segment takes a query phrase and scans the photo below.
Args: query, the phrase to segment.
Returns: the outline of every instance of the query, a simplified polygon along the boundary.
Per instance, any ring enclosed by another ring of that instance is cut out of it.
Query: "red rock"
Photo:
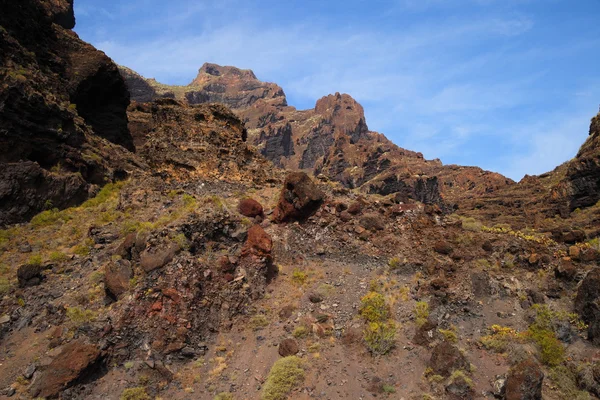
[[[263,216],[264,214],[263,207],[259,202],[251,198],[247,198],[240,201],[238,205],[238,212],[243,215],[247,217],[252,218],[259,216]]]
[[[173,288],[168,288],[162,290],[163,295],[168,298],[172,300],[176,304],[180,302],[181,301],[181,297],[177,290]]]
[[[271,238],[264,230],[260,225],[253,225],[249,230],[247,239],[242,250],[242,254],[251,254],[259,256],[266,256],[271,254],[273,244]]]
[[[140,265],[145,272],[150,272],[156,269],[161,268],[172,260],[176,254],[179,249],[177,245],[173,243],[169,243],[162,246],[152,247],[145,250],[141,253],[140,258]]]
[[[57,396],[73,382],[86,374],[95,372],[91,370],[100,357],[100,351],[95,345],[89,344],[85,344],[79,340],[65,345],[60,354],[51,362],[49,366],[42,371],[42,375],[36,381],[31,389],[33,397],[51,398]]]
[[[285,357],[291,356],[297,354],[299,351],[299,347],[297,341],[293,339],[289,338],[281,341],[278,348],[278,352],[280,356]]]
[[[158,312],[162,310],[162,302],[159,300],[152,304],[151,309],[153,311],[154,311]]]
[[[313,183],[306,173],[302,172],[294,172],[288,174],[284,183],[277,206],[274,212],[273,219],[276,222],[303,221],[307,219],[315,213],[321,205],[325,197],[324,193]]]
[[[531,359],[524,360],[512,368],[509,373],[506,381],[505,392],[505,400],[542,400],[542,387],[544,375],[538,363]]]

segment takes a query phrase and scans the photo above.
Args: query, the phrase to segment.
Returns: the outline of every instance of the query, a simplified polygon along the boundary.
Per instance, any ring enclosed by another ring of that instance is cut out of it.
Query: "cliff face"
[[[400,148],[392,143],[384,135],[369,131],[362,106],[349,95],[337,93],[318,99],[314,109],[299,110],[288,105],[283,91],[277,84],[261,82],[252,71],[206,63],[200,70],[196,79],[188,86],[168,86],[160,84],[154,80],[147,80],[125,68],[121,69],[134,99],[141,102],[160,97],[173,97],[191,104],[214,102],[226,104],[244,121],[248,131],[249,142],[257,146],[262,154],[276,165],[283,168],[308,170],[315,175],[321,174],[350,188],[361,188],[364,192],[381,194],[400,193],[402,198],[420,200],[446,206],[457,203],[461,198],[492,191],[512,183],[508,178],[476,168],[444,166],[438,161],[426,161],[421,154]]]
[[[22,221],[49,207],[65,207],[75,205],[86,199],[94,187],[125,173],[130,166],[125,148],[133,150],[133,143],[127,128],[126,108],[129,103],[129,94],[115,64],[105,55],[82,41],[70,30],[75,24],[72,1],[43,2],[28,0],[16,2],[2,0],[0,4],[0,124],[0,183],[0,225]]]

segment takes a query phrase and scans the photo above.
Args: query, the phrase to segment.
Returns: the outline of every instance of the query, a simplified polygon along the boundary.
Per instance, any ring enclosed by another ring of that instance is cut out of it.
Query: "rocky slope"
[[[347,94],[328,95],[317,101],[314,109],[302,111],[288,105],[283,89],[274,84],[259,81],[252,71],[206,63],[200,70],[197,77],[187,86],[174,87],[163,85],[153,80],[147,80],[129,69],[120,69],[135,100],[142,101],[162,97],[176,98],[191,104],[217,102],[227,105],[245,122],[249,135],[249,142],[257,146],[263,155],[277,166],[288,169],[302,169],[338,181],[348,188],[361,188],[362,192],[383,194],[398,193],[400,197],[420,200],[450,209],[462,198],[476,196],[509,185],[513,182],[500,175],[472,167],[444,166],[439,160],[429,161],[424,159],[422,154],[399,148],[382,135],[368,130],[362,106]]]
[[[224,400],[345,399],[349,398],[452,399],[600,399],[600,245],[598,190],[598,116],[592,120],[590,135],[577,157],[550,173],[515,184],[497,182],[495,176],[475,169],[441,165],[396,147],[380,135],[367,130],[360,106],[346,95],[333,95],[320,100],[315,110],[297,111],[287,106],[276,85],[246,85],[254,79],[252,72],[207,65],[195,84],[200,88],[220,81],[225,87],[211,86],[210,98],[246,109],[250,125],[260,107],[270,106],[288,122],[266,126],[290,126],[288,156],[279,156],[280,165],[313,160],[318,179],[303,172],[278,169],[251,143],[259,132],[248,130],[242,120],[222,104],[190,104],[179,96],[187,91],[138,80],[138,93],[161,99],[129,105],[126,141],[115,145],[110,123],[98,125],[90,115],[98,115],[100,122],[124,103],[120,89],[98,98],[98,108],[87,105],[87,118],[68,105],[70,89],[88,82],[99,91],[96,78],[69,86],[70,59],[97,66],[102,57],[73,36],[74,48],[88,48],[88,56],[74,57],[56,51],[65,41],[32,42],[37,56],[27,55],[14,38],[22,27],[45,27],[47,34],[61,32],[72,23],[72,2],[31,0],[3,6],[17,20],[2,45],[9,46],[2,77],[3,96],[21,101],[21,109],[2,102],[2,128],[7,127],[16,153],[2,167],[32,168],[10,179],[1,177],[0,188],[14,187],[22,191],[26,180],[41,200],[53,200],[46,186],[77,178],[87,190],[85,168],[98,165],[100,175],[119,179],[88,195],[60,200],[69,208],[44,210],[27,222],[0,229],[0,398],[37,398],[147,400],[154,398]],[[18,78],[11,60],[29,56],[34,77]],[[27,159],[27,142],[54,158],[50,165]],[[61,143],[57,131],[49,130],[59,116],[75,125]],[[445,213],[433,204],[446,204],[449,198],[458,199],[462,215]],[[306,142],[296,144],[297,126],[318,127],[320,133],[307,131]],[[2,211],[8,220],[20,220],[28,213],[15,206]],[[306,153],[322,138],[334,138],[327,150]],[[451,191],[470,186],[473,201]],[[112,64],[108,61],[100,74],[104,82]],[[58,162],[81,170],[52,168]],[[40,54],[53,58],[56,73]]]
[[[72,2],[55,1],[41,2],[31,0],[19,2],[1,1],[0,32],[0,145],[2,149],[0,156],[0,226],[25,220],[46,208],[72,206],[80,203],[107,181],[124,176],[135,164],[134,158],[125,149],[133,150],[133,143],[127,128],[126,109],[129,103],[129,94],[115,64],[105,55],[79,39],[71,29],[75,23]]]

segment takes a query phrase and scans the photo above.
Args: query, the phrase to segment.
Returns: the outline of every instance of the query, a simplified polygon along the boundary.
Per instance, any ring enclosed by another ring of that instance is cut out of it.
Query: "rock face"
[[[112,298],[116,300],[128,290],[130,285],[130,281],[133,277],[133,270],[129,261],[121,259],[113,262],[107,265],[105,272],[104,280],[106,293]]]
[[[65,346],[61,352],[50,364],[43,372],[30,391],[34,397],[50,398],[55,397],[76,380],[88,373],[93,373],[92,369],[100,356],[100,352],[96,346],[76,341]]]
[[[283,90],[276,84],[259,81],[252,71],[206,63],[200,70],[197,78],[188,86],[168,86],[160,84],[154,80],[147,80],[123,67],[121,71],[127,82],[134,100],[142,102],[161,97],[172,97],[192,104],[218,102],[232,108],[248,128],[248,141],[259,148],[260,152],[277,166],[293,170],[302,169],[315,175],[322,174],[340,182],[349,188],[362,188],[365,192],[383,194],[400,193],[405,200],[411,199],[439,205],[447,209],[459,199],[495,190],[513,182],[500,175],[469,167],[443,166],[438,160],[426,161],[421,154],[400,148],[378,133],[369,131],[362,106],[349,95],[337,93],[326,96],[318,100],[314,109],[298,110],[288,105]]]
[[[324,199],[324,194],[312,181],[305,172],[295,172],[290,174],[286,177],[273,218],[277,222],[286,222],[294,220],[303,221],[312,215],[321,205]]]
[[[506,381],[505,392],[505,400],[542,400],[542,387],[544,375],[539,365],[533,359],[528,359],[514,366],[509,373]]]
[[[229,110],[221,105],[196,105],[190,106],[171,99],[161,99],[152,103],[134,104],[129,108],[130,128],[139,156],[145,159],[156,172],[168,179],[192,181],[197,179],[210,180],[224,180],[230,182],[249,181],[264,182],[273,167],[246,142],[247,132],[242,122]]]
[[[581,317],[584,322],[588,324],[588,338],[595,344],[600,344],[600,306],[599,302],[600,298],[600,268],[595,268],[589,272],[581,284],[577,293],[574,304],[575,310]]]
[[[0,17],[0,130],[0,175],[0,226],[25,220],[49,206],[61,208],[71,206],[86,199],[92,185],[104,184],[130,167],[126,150],[109,142],[133,150],[133,143],[127,129],[126,109],[129,102],[129,94],[115,64],[105,55],[79,39],[70,29],[74,27],[73,2],[61,0],[49,2],[26,0],[18,2],[3,1]]]

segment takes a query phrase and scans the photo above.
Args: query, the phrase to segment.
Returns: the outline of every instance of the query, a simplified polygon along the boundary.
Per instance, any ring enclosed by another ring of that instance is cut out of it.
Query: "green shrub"
[[[104,203],[111,199],[116,198],[123,187],[124,187],[125,183],[123,180],[118,182],[106,184],[94,198],[88,200],[80,206],[84,208],[88,208],[95,207]]]
[[[55,251],[51,253],[50,253],[49,257],[50,261],[58,263],[66,261],[68,257],[63,253],[59,251]]]
[[[588,392],[579,390],[577,383],[577,375],[570,369],[563,365],[559,365],[550,370],[550,378],[557,388],[560,394],[560,398],[574,400],[590,400],[591,398]]]
[[[68,307],[66,310],[66,315],[76,326],[80,326],[86,323],[92,322],[96,320],[96,314],[93,310],[82,309],[78,307]]]
[[[178,245],[180,249],[185,250],[189,250],[190,248],[190,243],[185,234],[181,233],[173,237],[173,241]]]
[[[149,395],[147,393],[145,388],[143,387],[135,387],[137,388],[133,388],[125,389],[123,392],[120,397],[120,400],[149,400],[151,399]]]
[[[309,332],[308,328],[306,326],[302,325],[301,325],[297,327],[296,327],[293,332],[292,334],[294,337],[299,339],[308,336]]]
[[[261,314],[257,314],[259,315],[256,315],[251,318],[249,323],[253,330],[259,330],[265,327],[269,324],[267,319],[265,315]]]
[[[469,231],[478,232],[482,230],[483,225],[478,221],[473,218],[463,218],[462,221],[462,228]]]
[[[377,292],[371,291],[361,298],[361,304],[360,313],[363,318],[368,322],[380,322],[384,321],[388,319],[390,315],[390,311],[388,306],[383,295]]]
[[[400,258],[396,257],[392,257],[388,262],[388,265],[391,270],[395,270],[399,268],[401,264],[401,262]]]
[[[370,322],[365,329],[364,334],[364,339],[368,349],[372,354],[382,355],[387,353],[395,346],[396,326],[394,321],[390,320],[385,322]]]
[[[429,316],[429,304],[424,301],[420,301],[416,303],[414,311],[415,316],[415,320],[418,327],[422,326],[426,323]]]
[[[307,273],[300,270],[300,269],[297,268],[293,270],[291,279],[293,283],[294,283],[298,285],[304,285],[307,281],[308,277]]]
[[[32,226],[38,228],[53,225],[59,221],[63,221],[64,222],[68,220],[68,219],[65,213],[59,211],[59,210],[55,208],[53,209],[44,211],[38,214],[32,218],[31,223]]]
[[[304,379],[304,370],[302,360],[295,356],[291,356],[287,357],[281,358],[275,362],[270,371],[266,380],[261,398],[263,400],[284,400],[288,398],[288,394]]]
[[[30,256],[27,263],[30,265],[35,266],[40,266],[42,263],[42,259],[41,255],[33,255],[31,256]]]

